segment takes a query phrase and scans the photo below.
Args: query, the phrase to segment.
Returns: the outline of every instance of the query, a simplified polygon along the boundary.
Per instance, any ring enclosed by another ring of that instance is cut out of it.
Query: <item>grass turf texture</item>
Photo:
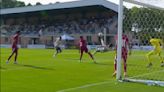
[[[55,58],[52,57],[54,50],[50,49],[20,49],[18,59],[18,65],[13,64],[13,57],[9,64],[5,63],[9,55],[10,55],[11,49],[1,49],[1,68],[0,66],[1,72],[1,92],[55,92],[61,90],[72,88],[76,88],[64,92],[156,92],[163,92],[164,88],[155,86],[148,86],[144,84],[133,83],[123,82],[118,82],[111,76],[113,72],[113,68],[114,52],[100,53],[96,54],[95,58],[98,64],[94,64],[86,53],[83,58],[83,62],[79,64],[79,54],[77,50],[65,50]],[[145,67],[147,63],[145,57],[146,52],[136,51],[130,57],[128,61],[128,76],[133,76],[149,72],[160,71],[164,69],[164,67],[161,68],[159,61],[155,58],[152,60],[156,60],[152,63],[154,64],[152,68],[149,69]],[[164,74],[163,72],[158,76],[154,75],[155,73],[148,75],[148,78],[153,78],[161,80],[164,80]],[[93,84],[95,83],[101,83],[99,84]]]

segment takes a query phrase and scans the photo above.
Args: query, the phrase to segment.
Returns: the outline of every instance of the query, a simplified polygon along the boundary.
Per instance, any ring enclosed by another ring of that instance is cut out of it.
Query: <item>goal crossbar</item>
[[[159,10],[164,10],[164,8],[162,7],[157,6],[153,5],[146,3],[148,4],[134,0],[122,0],[129,3],[131,3],[136,4],[141,6],[145,6],[150,8],[161,9]]]

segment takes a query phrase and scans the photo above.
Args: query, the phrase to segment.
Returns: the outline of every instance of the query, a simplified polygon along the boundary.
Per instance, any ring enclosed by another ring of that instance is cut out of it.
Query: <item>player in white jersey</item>
[[[97,52],[103,52],[108,51],[108,47],[105,43],[103,39],[103,33],[98,33],[98,35],[100,38],[101,45],[98,47],[96,49],[93,53],[94,56]]]
[[[54,48],[56,48],[56,53],[55,51],[53,56],[54,58],[57,54],[62,52],[60,45],[61,45],[62,37],[61,36],[55,39],[57,40],[54,42]]]

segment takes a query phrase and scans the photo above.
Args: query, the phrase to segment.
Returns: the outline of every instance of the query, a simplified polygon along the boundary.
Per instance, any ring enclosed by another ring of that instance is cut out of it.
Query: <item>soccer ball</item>
[[[101,37],[103,36],[103,33],[100,32],[99,34],[98,32],[98,36]]]

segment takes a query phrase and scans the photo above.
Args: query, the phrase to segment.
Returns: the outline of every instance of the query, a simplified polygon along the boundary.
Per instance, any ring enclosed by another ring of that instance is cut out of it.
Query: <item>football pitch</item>
[[[1,65],[0,68],[1,76],[0,74],[1,80],[1,92],[164,92],[164,87],[150,86],[143,84],[124,82],[117,82],[115,78],[112,77],[113,69],[114,52],[110,51],[105,53],[97,53],[95,57],[98,64],[94,64],[87,54],[84,54],[83,58],[83,62],[79,62],[79,50],[63,50],[63,52],[56,57],[52,57],[54,52],[54,49],[19,49],[18,64],[13,64],[14,58],[12,58],[10,63],[8,64],[5,63],[7,59],[11,52],[11,49],[1,49],[0,54],[1,58],[0,61]],[[160,67],[160,61],[155,58],[155,62],[153,62],[155,66],[153,66],[150,70],[146,68],[147,61],[146,63],[145,54],[148,52],[133,51],[132,54],[128,60],[128,70],[127,74],[130,76],[136,76],[144,73],[164,70],[164,67]],[[164,80],[164,72],[162,72],[158,80]],[[156,73],[151,73],[154,75],[148,75],[148,77],[155,76]],[[134,71],[139,70],[138,68],[143,71]]]

